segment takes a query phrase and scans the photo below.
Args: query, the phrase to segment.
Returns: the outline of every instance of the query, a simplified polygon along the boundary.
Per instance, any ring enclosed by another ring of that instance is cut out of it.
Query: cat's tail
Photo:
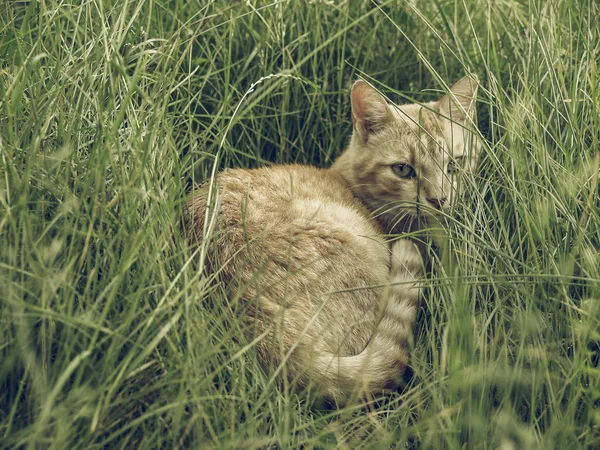
[[[344,403],[352,396],[369,396],[397,388],[403,384],[403,375],[408,364],[409,350],[413,337],[413,328],[416,318],[421,289],[418,284],[423,274],[423,263],[420,252],[414,243],[408,239],[402,239],[393,243],[387,304],[382,305],[381,318],[368,345],[360,354],[353,356],[339,356],[332,354],[322,354],[312,355],[310,373],[311,380],[318,388],[339,405]]]

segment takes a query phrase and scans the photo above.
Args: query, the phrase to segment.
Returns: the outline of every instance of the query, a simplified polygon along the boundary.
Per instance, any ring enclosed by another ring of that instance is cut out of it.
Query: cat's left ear
[[[477,94],[478,82],[470,76],[465,76],[455,83],[447,94],[438,101],[437,105],[441,114],[454,122],[461,124],[465,123],[467,118],[473,116],[475,109],[475,101]]]
[[[359,80],[354,83],[351,94],[352,114],[353,124],[355,133],[363,143],[366,143],[371,135],[375,133],[386,125],[392,117],[392,113],[386,101],[377,91],[362,80]]]

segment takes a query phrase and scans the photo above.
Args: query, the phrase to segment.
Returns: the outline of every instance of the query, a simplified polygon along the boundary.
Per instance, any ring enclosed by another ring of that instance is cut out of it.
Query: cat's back
[[[327,225],[337,230],[345,230],[348,234],[364,235],[379,235],[381,231],[376,222],[371,220],[365,207],[355,198],[342,178],[336,172],[311,166],[293,165],[286,165],[254,169],[231,169],[223,171],[218,178],[218,187],[220,199],[222,220],[230,225],[244,222],[248,234],[259,234],[267,229],[293,226],[301,230],[318,229]],[[259,228],[255,230],[247,228],[255,225]]]

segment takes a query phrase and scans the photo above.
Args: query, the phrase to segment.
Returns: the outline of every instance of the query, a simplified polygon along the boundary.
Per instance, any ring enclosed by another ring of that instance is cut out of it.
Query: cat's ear
[[[478,84],[476,80],[469,76],[465,76],[455,83],[447,94],[438,101],[438,107],[441,114],[454,122],[464,124],[468,116],[471,117],[475,109],[475,102]]]
[[[358,80],[353,84],[351,96],[352,115],[354,130],[360,140],[365,144],[368,140],[370,135],[374,134],[388,123],[392,115],[392,113],[386,101],[377,91],[362,80]]]

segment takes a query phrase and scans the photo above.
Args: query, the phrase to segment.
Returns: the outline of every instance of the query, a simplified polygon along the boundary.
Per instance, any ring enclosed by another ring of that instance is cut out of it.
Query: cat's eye
[[[416,176],[416,174],[415,169],[411,166],[407,164],[395,164],[391,166],[391,167],[395,174],[402,178],[412,178]]]
[[[463,165],[463,156],[452,159],[448,164],[448,173],[451,174],[457,173],[462,167]]]

